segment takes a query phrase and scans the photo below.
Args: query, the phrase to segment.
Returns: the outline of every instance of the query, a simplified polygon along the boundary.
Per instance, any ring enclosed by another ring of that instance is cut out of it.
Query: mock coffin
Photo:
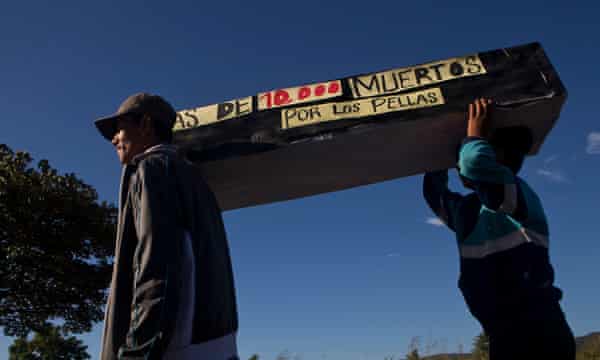
[[[256,95],[192,109],[179,111],[175,128],[175,142],[190,160],[199,165],[199,171],[212,188],[223,210],[227,210],[291,199],[368,184],[454,166],[458,147],[466,132],[466,105],[477,97],[492,97],[497,104],[492,123],[496,127],[524,125],[530,128],[534,136],[533,155],[537,152],[558,118],[567,92],[539,43],[532,44],[478,53],[420,65],[364,74],[312,84],[263,92]]]

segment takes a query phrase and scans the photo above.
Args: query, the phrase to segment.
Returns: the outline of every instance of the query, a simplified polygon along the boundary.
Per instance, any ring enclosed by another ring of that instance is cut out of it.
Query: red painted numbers
[[[259,110],[265,110],[289,105],[309,102],[336,97],[342,94],[341,82],[338,80],[328,82],[297,87],[282,89],[261,93],[258,96],[258,106]]]

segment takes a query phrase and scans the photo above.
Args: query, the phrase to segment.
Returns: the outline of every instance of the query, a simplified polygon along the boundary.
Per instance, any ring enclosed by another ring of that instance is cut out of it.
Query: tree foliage
[[[475,337],[473,344],[473,360],[489,360],[489,338],[484,332]]]
[[[291,360],[291,356],[289,352],[290,351],[285,350],[277,355],[276,360]]]
[[[418,351],[417,349],[413,349],[408,355],[407,353],[406,360],[419,360],[422,358],[419,355]]]
[[[406,355],[406,359],[409,360],[417,360],[421,359],[419,352],[419,350],[421,342],[421,338],[419,337],[412,337],[410,341],[408,348],[408,354]]]
[[[14,343],[9,348],[9,360],[85,360],[91,358],[87,351],[87,346],[83,345],[82,341],[71,336],[67,338],[63,337],[58,328],[51,326],[46,326],[46,328],[36,333],[30,342],[25,338],[16,339]]]
[[[45,331],[49,319],[57,318],[62,320],[61,330],[68,332],[90,331],[93,323],[102,319],[102,307],[104,303],[111,270],[111,258],[116,220],[116,208],[104,202],[99,204],[96,191],[73,174],[60,174],[45,160],[40,161],[35,168],[31,166],[32,158],[28,153],[12,151],[8,146],[0,144],[0,324],[6,335],[24,337],[31,331]]]
[[[580,338],[579,343],[576,360],[600,360],[600,333],[596,332]]]

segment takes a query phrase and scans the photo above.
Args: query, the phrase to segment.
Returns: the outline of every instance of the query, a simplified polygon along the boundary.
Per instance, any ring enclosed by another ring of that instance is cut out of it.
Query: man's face
[[[125,116],[121,118],[117,121],[117,131],[113,137],[112,144],[114,145],[121,164],[129,164],[135,156],[141,153],[145,150],[147,141],[146,137],[142,135],[142,130],[138,122],[136,122],[133,118]]]

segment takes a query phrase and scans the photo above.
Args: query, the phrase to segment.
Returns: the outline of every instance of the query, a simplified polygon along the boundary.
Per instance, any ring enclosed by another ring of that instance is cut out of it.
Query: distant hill
[[[465,353],[461,354],[455,353],[450,353],[448,354],[440,354],[422,357],[421,359],[424,360],[471,360],[472,358],[470,353]]]
[[[594,332],[584,336],[578,337],[576,337],[576,344],[578,349],[583,346],[589,345],[594,343],[595,342],[600,343],[600,332]]]
[[[576,342],[578,357],[578,359],[600,359],[600,332],[594,332],[584,336],[576,337]],[[471,353],[449,353],[447,354],[439,354],[421,357],[422,360],[472,360],[472,356]],[[593,353],[597,358],[591,357]]]
[[[600,359],[600,332],[594,332],[587,335],[576,338],[577,349],[578,359],[582,359],[586,360],[588,359],[592,360],[596,360]]]

